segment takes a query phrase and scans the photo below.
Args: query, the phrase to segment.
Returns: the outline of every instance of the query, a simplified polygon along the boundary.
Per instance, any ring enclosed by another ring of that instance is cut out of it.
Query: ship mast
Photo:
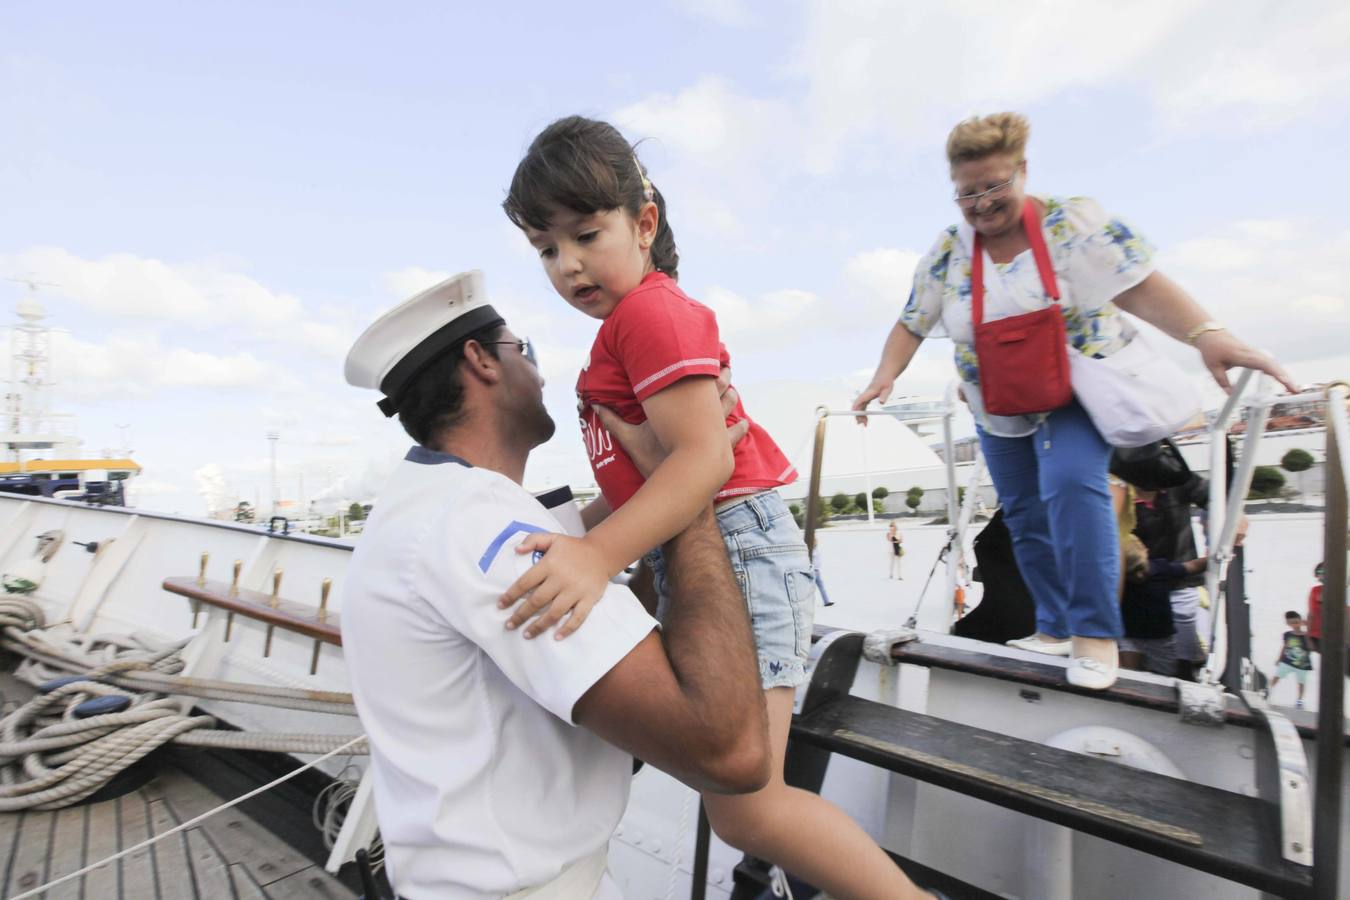
[[[51,329],[45,324],[46,310],[37,296],[38,286],[55,286],[48,283],[25,279],[10,279],[27,285],[30,292],[18,301],[16,311],[19,321],[12,327],[10,337],[10,369],[9,386],[4,398],[4,417],[0,427],[0,439],[7,461],[23,463],[23,451],[61,449],[74,450],[80,442],[73,435],[72,416],[52,412],[50,408],[50,390],[54,383],[51,368]]]

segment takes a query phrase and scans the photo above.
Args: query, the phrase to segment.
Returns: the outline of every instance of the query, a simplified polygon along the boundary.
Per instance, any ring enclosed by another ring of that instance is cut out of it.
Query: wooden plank
[[[238,900],[267,900],[267,894],[249,872],[246,866],[241,863],[237,863],[230,866],[230,873],[237,891]]]
[[[185,835],[180,832],[155,843],[155,867],[161,898],[195,898],[203,896],[198,892]],[[150,821],[155,835],[164,834],[178,824],[172,815],[165,800],[159,799],[149,802]]]
[[[1306,897],[1312,870],[1285,862],[1279,853],[1278,826],[1271,809],[1257,799],[1145,771],[849,696],[799,718],[791,730],[793,739],[1008,808],[1283,896]]]
[[[312,866],[306,869],[274,882],[265,885],[266,896],[272,900],[351,900],[357,895],[318,866]]]
[[[189,854],[196,878],[196,883],[199,895],[207,900],[223,900],[237,896],[230,873],[230,867],[208,836],[201,828],[191,828],[186,833]]]
[[[229,583],[208,580],[200,584],[196,577],[170,577],[161,584],[164,590],[250,618],[277,626],[309,637],[340,646],[342,642],[339,616],[334,613],[326,613],[323,621],[318,620],[318,607],[279,598],[274,603],[271,595],[246,589],[232,591]]]
[[[118,851],[119,841],[116,799],[87,806],[86,865],[105,859]],[[121,896],[118,881],[118,863],[113,863],[90,872],[84,879],[84,897],[91,900]]]
[[[155,875],[155,846],[151,845],[122,858],[119,863],[122,897],[162,900]],[[145,840],[151,836],[148,808],[149,801],[142,790],[117,798],[119,826],[119,850],[124,850]]]
[[[82,868],[85,864],[87,807],[77,806],[56,811],[51,845],[49,849],[48,878],[54,880]],[[82,900],[84,877],[64,883],[44,893],[47,900]]]
[[[25,811],[22,815],[19,838],[13,855],[9,891],[20,892],[32,889],[46,882],[48,854],[55,817],[52,812]]]
[[[265,828],[246,816],[234,807],[205,820],[199,827],[205,830],[227,863],[244,865],[256,882],[264,886],[311,866],[312,862],[296,852]],[[219,805],[223,800],[184,773],[170,769],[162,778],[163,784],[171,788],[174,801],[184,809],[194,809],[193,815]]]

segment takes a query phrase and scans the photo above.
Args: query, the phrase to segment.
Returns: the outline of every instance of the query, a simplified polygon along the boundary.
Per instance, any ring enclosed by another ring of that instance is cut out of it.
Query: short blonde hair
[[[1017,112],[1000,112],[981,117],[971,117],[959,123],[949,134],[946,149],[950,165],[954,166],[958,163],[982,158],[997,153],[1011,154],[1017,162],[1023,161],[1030,128],[1028,119]]]

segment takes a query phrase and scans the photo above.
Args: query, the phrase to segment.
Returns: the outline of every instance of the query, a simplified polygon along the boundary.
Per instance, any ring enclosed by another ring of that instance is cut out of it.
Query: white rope
[[[330,752],[271,782],[195,817],[167,831],[85,867],[18,895],[11,896],[8,900],[23,900],[37,896],[50,889],[82,876],[101,867],[145,848],[161,840],[195,826],[209,817],[239,804],[279,785],[345,751],[367,736],[363,734]]]
[[[345,735],[290,733],[255,733],[215,730],[213,717],[186,715],[179,702],[164,696],[180,687],[191,691],[201,683],[171,675],[183,669],[183,641],[164,644],[133,635],[64,635],[41,629],[41,609],[25,598],[0,598],[0,626],[7,639],[3,643],[26,657],[27,675],[42,680],[64,670],[77,670],[76,680],[38,695],[0,720],[0,812],[62,808],[92,795],[124,769],[170,740],[191,745],[320,755],[339,745],[359,744],[360,752],[369,752],[366,742]],[[348,695],[325,693],[320,700],[301,700],[302,691],[258,685],[236,685],[226,682],[206,682],[210,692],[245,702],[294,708],[304,704],[319,711],[355,714]],[[74,712],[79,705],[94,697],[124,697],[130,705],[121,711],[77,719]],[[109,684],[133,673],[134,679],[149,679],[155,687],[137,692]]]
[[[690,808],[696,793],[687,789],[682,805],[680,820],[676,835],[667,881],[665,900],[674,900],[679,866],[681,862],[684,843],[687,834]]]
[[[321,834],[325,848],[331,850],[336,842],[359,787],[359,782],[362,772],[350,758],[347,764],[330,784],[317,795],[312,808],[312,823]],[[384,863],[384,848],[381,835],[377,832],[367,850],[369,864],[373,872],[381,871]]]

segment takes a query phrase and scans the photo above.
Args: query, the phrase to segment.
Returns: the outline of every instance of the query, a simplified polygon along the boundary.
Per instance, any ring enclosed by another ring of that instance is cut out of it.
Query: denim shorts
[[[802,535],[788,509],[776,491],[768,491],[726,504],[715,513],[728,551],[731,566],[749,611],[763,688],[796,687],[806,680],[805,665],[809,657],[816,598],[814,577]],[[664,619],[667,601],[664,559],[659,548],[646,555],[659,596],[658,619]]]

